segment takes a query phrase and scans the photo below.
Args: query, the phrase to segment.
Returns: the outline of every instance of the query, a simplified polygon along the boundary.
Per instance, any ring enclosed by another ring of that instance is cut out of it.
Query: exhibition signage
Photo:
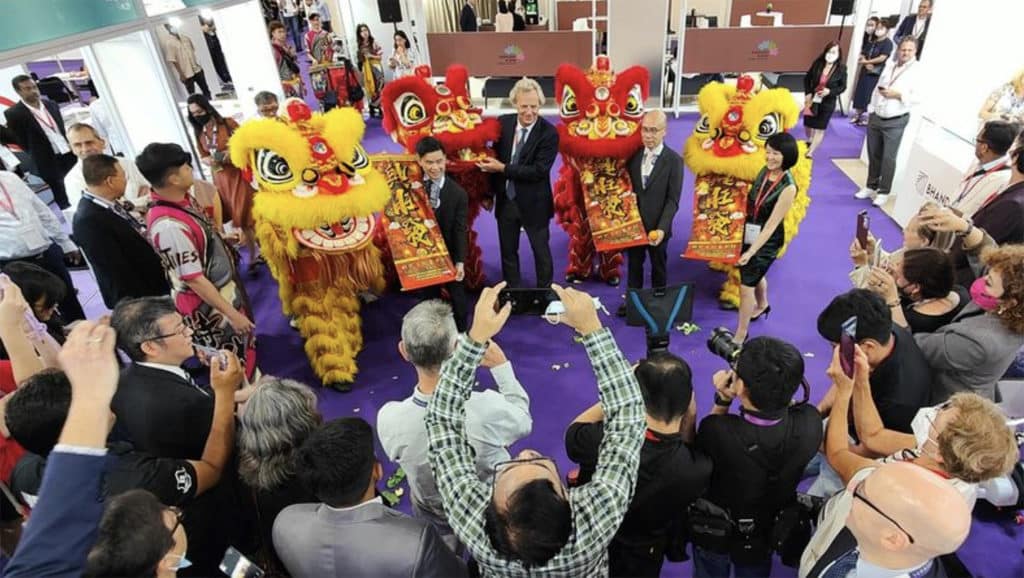
[[[132,22],[140,17],[132,0],[8,0],[3,3],[3,17],[0,21],[0,52],[66,37],[111,26]]]

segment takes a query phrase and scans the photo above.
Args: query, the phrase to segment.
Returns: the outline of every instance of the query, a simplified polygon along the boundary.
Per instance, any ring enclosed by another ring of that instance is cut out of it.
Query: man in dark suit
[[[917,50],[916,57],[920,59],[930,24],[931,12],[933,3],[932,0],[920,0],[916,15],[907,15],[900,24],[895,35],[894,39],[897,46],[904,37],[913,37],[917,39]]]
[[[70,206],[63,183],[65,175],[74,166],[76,159],[72,153],[66,137],[64,123],[59,106],[51,101],[42,99],[36,82],[28,75],[17,75],[12,81],[13,88],[21,98],[20,102],[4,111],[8,127],[14,134],[19,145],[30,154],[42,178],[50,187],[54,200],[62,210]]]
[[[468,195],[464,189],[453,180],[446,178],[446,155],[442,145],[436,138],[428,136],[420,140],[416,146],[417,157],[426,177],[424,184],[427,196],[451,259],[456,269],[456,280],[445,285],[451,299],[452,309],[458,331],[463,333],[467,328],[468,305],[464,285],[464,263],[467,251],[468,239]],[[433,294],[440,288],[435,286]]]
[[[122,204],[127,182],[125,172],[117,158],[103,154],[84,158],[82,170],[88,191],[80,199],[73,221],[73,234],[93,269],[105,305],[112,310],[123,298],[169,295],[170,291],[160,260],[144,235],[145,225],[131,214],[126,206]]]
[[[643,266],[646,255],[650,254],[652,287],[658,288],[667,286],[667,247],[671,234],[672,222],[679,207],[682,184],[683,166],[681,156],[663,144],[668,119],[660,109],[645,113],[640,130],[644,147],[635,153],[627,163],[633,190],[636,194],[639,211],[644,227],[648,232],[648,245],[628,248],[628,287],[638,289],[643,286]],[[619,316],[625,316],[627,307],[623,303],[617,312]]]
[[[519,112],[500,116],[501,130],[500,139],[493,144],[498,158],[489,158],[477,164],[483,171],[492,173],[492,190],[496,197],[496,211],[503,276],[509,287],[516,288],[521,286],[518,250],[521,230],[525,230],[534,254],[538,288],[548,288],[552,284],[553,266],[549,242],[549,224],[554,212],[550,173],[557,155],[559,139],[556,129],[539,115],[539,109],[544,100],[543,90],[535,80],[524,77],[515,84],[509,97]]]
[[[110,408],[118,417],[111,437],[116,441],[131,442],[136,449],[162,457],[189,459],[200,459],[209,434],[214,410],[214,396],[193,382],[181,364],[194,355],[191,329],[187,326],[170,298],[158,297],[144,297],[120,301],[113,310],[110,323],[117,333],[118,345],[134,362],[122,372],[116,394]]]
[[[460,16],[460,30],[463,32],[475,32],[478,30],[477,21],[477,16],[475,10],[475,0],[466,0],[462,8]]]
[[[273,523],[273,546],[289,573],[294,576],[340,577],[345,576],[402,576],[459,577],[466,576],[465,564],[445,544],[433,526],[425,520],[410,517],[384,505],[376,493],[376,485],[384,473],[374,454],[373,430],[361,418],[341,418],[327,423],[311,433],[296,454],[296,470],[300,480],[322,503],[293,504],[281,511]]]

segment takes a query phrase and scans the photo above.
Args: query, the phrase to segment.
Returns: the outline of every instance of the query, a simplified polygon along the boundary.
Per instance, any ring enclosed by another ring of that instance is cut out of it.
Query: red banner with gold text
[[[587,217],[596,250],[600,252],[614,251],[648,244],[648,237],[641,220],[637,203],[637,198],[632,188],[625,161],[613,158],[586,158],[575,161],[583,191]]]
[[[694,215],[690,239],[683,257],[693,259],[721,262],[735,264],[742,252],[746,208],[751,183],[729,176],[717,174],[697,175],[695,186],[694,207],[693,211]]]
[[[451,260],[433,211],[425,194],[422,171],[413,155],[375,155],[370,159],[373,166],[385,176],[392,191],[392,195],[381,216],[387,239],[402,289],[408,291],[455,281],[456,271]]]

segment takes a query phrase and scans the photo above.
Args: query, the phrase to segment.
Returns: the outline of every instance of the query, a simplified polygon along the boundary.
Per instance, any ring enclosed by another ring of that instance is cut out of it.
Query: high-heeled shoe
[[[756,316],[752,317],[750,321],[755,321],[759,320],[763,317],[767,319],[771,311],[771,305],[768,305],[763,311]]]

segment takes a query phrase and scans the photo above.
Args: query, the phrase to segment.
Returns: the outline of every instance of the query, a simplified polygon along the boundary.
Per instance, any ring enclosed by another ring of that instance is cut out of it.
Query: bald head
[[[949,481],[922,467],[906,463],[892,463],[883,465],[870,475],[858,486],[847,523],[866,559],[887,568],[909,568],[918,566],[937,556],[953,552],[964,542],[970,530],[971,512],[966,500]],[[868,501],[878,509],[870,507]]]
[[[641,135],[644,146],[648,149],[656,149],[663,142],[666,132],[667,122],[667,118],[664,112],[658,108],[645,113],[641,125]]]

